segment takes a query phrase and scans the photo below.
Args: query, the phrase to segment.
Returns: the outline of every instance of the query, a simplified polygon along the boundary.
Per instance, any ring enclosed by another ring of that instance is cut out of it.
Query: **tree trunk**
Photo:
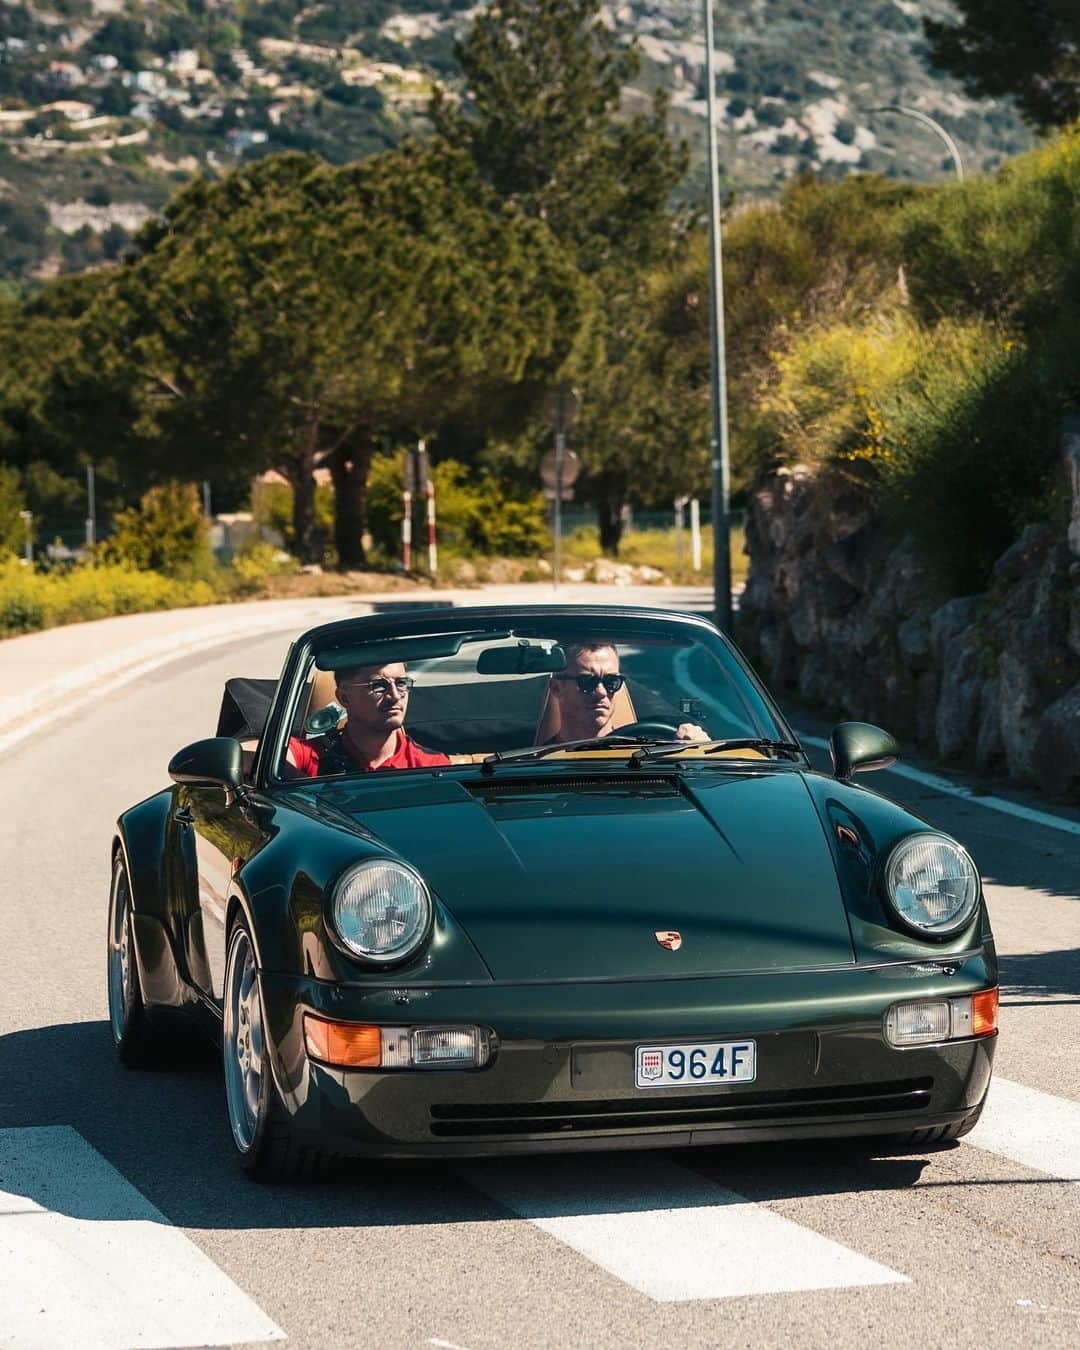
[[[317,426],[281,469],[289,479],[293,490],[293,544],[296,555],[303,564],[321,564],[323,553],[323,542],[319,535],[316,523],[314,466]]]
[[[595,503],[601,549],[604,554],[617,558],[624,527],[621,497],[604,494],[598,496]]]
[[[340,570],[363,569],[367,563],[363,540],[367,524],[367,484],[373,450],[370,429],[365,427],[356,431],[338,444],[325,461],[331,472],[334,490],[335,516],[335,540]]]

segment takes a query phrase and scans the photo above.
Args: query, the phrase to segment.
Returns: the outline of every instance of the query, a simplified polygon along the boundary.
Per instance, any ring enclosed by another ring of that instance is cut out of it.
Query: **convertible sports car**
[[[997,964],[978,874],[963,847],[910,812],[851,781],[854,772],[887,766],[899,752],[889,734],[862,723],[841,723],[831,736],[835,775],[814,772],[779,710],[731,643],[706,619],[647,609],[548,606],[425,610],[354,619],[312,629],[293,643],[278,681],[229,680],[216,736],[181,749],[168,768],[174,784],[120,816],[113,848],[108,934],[108,986],[112,1035],[125,1064],[152,1064],[181,1027],[202,1027],[222,1041],[228,1122],[243,1167],[262,1180],[306,1176],[328,1155],[424,1156],[672,1146],[829,1136],[886,1135],[917,1145],[958,1138],[976,1124],[990,1079],[997,1018]]]

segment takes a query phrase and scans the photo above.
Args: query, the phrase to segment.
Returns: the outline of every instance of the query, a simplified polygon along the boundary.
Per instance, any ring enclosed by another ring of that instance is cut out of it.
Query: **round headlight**
[[[895,846],[889,857],[885,873],[885,885],[890,902],[903,923],[918,932],[936,936],[947,936],[958,932],[968,924],[974,912],[979,896],[979,879],[975,866],[965,851],[954,841],[942,835],[922,833],[907,837]]]
[[[426,885],[414,871],[392,860],[373,859],[361,863],[350,869],[341,877],[333,893],[332,916],[335,930],[348,950],[368,960],[386,962],[403,959],[414,952],[426,935],[431,917],[431,900]]]

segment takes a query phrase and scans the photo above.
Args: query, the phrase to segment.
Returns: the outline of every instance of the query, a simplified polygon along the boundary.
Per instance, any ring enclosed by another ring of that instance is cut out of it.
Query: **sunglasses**
[[[601,684],[608,695],[613,696],[622,688],[626,678],[620,674],[583,674],[581,675],[559,675],[554,678],[564,681],[574,681],[582,694],[593,695]]]
[[[415,679],[411,676],[390,678],[378,677],[361,684],[360,687],[366,689],[371,696],[377,698],[383,698],[390,694],[392,688],[396,695],[402,695],[408,693],[415,686]]]

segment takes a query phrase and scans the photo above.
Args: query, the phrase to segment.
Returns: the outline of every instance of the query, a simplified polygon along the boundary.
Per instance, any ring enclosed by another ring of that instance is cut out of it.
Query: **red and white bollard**
[[[407,573],[411,567],[412,525],[412,493],[406,489],[403,493],[403,514],[401,535],[402,539],[402,563],[403,568]]]
[[[435,502],[435,490],[433,478],[429,475],[426,485],[427,513],[427,538],[429,571],[434,576],[437,572],[436,511]]]

